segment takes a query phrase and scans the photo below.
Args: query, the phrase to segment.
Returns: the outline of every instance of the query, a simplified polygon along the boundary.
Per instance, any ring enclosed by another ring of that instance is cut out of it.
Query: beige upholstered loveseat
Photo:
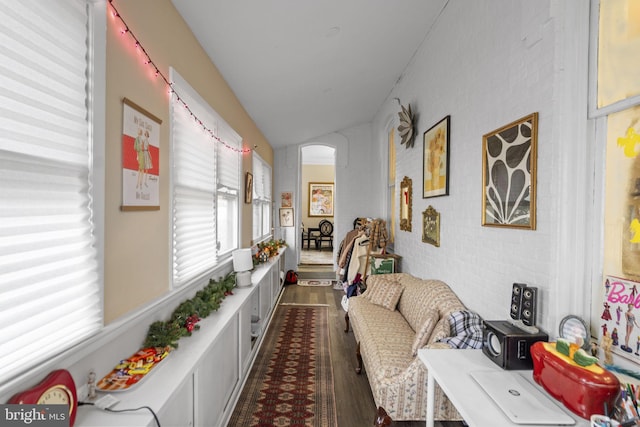
[[[367,277],[367,290],[362,295],[349,298],[347,324],[347,330],[350,322],[357,343],[359,367],[355,371],[359,372],[364,364],[376,405],[385,409],[393,421],[424,420],[426,415],[427,372],[423,364],[416,355],[418,349],[424,346],[450,348],[448,344],[437,341],[451,335],[449,319],[451,313],[466,310],[462,303],[451,289],[444,282],[437,280],[424,280],[405,273],[375,275]],[[440,388],[436,386],[435,407],[435,419],[440,420],[460,420],[460,416]]]

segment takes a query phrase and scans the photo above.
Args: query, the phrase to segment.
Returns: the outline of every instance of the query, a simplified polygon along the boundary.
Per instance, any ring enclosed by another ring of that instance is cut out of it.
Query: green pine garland
[[[198,321],[209,316],[213,312],[218,310],[222,302],[225,297],[232,294],[232,290],[235,286],[235,272],[231,272],[224,278],[220,277],[218,281],[210,279],[209,284],[195,294],[194,298],[184,301],[175,309],[170,318],[167,322],[157,321],[150,325],[144,344],[144,348],[151,347],[170,347],[174,349],[178,347],[178,340],[184,336],[190,336],[194,330],[199,330]]]

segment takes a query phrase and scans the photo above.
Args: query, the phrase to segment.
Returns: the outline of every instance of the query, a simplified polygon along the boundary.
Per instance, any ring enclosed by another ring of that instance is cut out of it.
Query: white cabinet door
[[[262,320],[264,325],[270,313],[272,305],[271,275],[267,273],[259,283],[260,301],[260,317]]]
[[[193,403],[194,399],[193,394],[193,377],[190,375],[171,396],[169,403],[162,408],[158,415],[160,422],[163,427],[189,427],[193,426]],[[151,426],[156,425],[154,421]]]
[[[239,323],[239,336],[240,358],[241,376],[245,375],[245,374],[248,369],[248,365],[250,360],[252,344],[251,329],[251,319],[253,310],[252,303],[252,298],[249,298],[241,307],[238,313]]]
[[[195,387],[196,393],[195,420],[197,427],[219,426],[224,418],[224,412],[233,408],[227,408],[230,397],[238,384],[239,378],[239,339],[238,318],[236,315],[225,327],[209,348],[199,364],[194,374]]]
[[[274,304],[279,295],[280,289],[280,281],[278,264],[275,264],[271,271],[271,278],[272,296],[272,300]]]

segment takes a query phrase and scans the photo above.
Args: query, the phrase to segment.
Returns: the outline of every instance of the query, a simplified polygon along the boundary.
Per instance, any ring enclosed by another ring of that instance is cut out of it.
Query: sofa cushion
[[[370,300],[373,293],[377,286],[387,286],[390,284],[399,282],[395,274],[388,274],[386,275],[377,275],[367,276],[366,281],[365,279],[366,291],[362,294],[366,299]]]
[[[365,299],[361,296],[349,298],[349,314],[354,333],[361,346],[360,350],[367,369],[367,373],[370,378],[379,380],[393,378],[403,373],[415,358],[411,353],[411,348],[415,334],[401,314],[397,311],[390,311]]]
[[[400,298],[404,288],[398,281],[391,281],[393,282],[380,283],[368,292],[368,298],[372,303],[383,307],[389,310],[394,311]]]
[[[415,356],[418,350],[427,344],[427,342],[431,336],[439,320],[439,313],[435,310],[429,311],[429,313],[425,321],[420,329],[416,331],[414,341],[412,347],[412,354]]]
[[[403,315],[415,332],[419,331],[433,311],[438,312],[440,318],[445,317],[449,312],[457,310],[464,310],[465,308],[456,296],[444,282],[437,280],[428,280],[420,279],[407,275],[409,277],[401,278],[400,281],[405,287],[404,291],[398,304],[398,309]]]
[[[472,348],[477,349],[482,348],[483,342],[483,335],[482,330],[483,326],[483,322],[480,316],[472,311],[462,310],[451,313],[448,319],[451,327],[451,337],[440,339],[440,342],[444,342],[453,348]]]

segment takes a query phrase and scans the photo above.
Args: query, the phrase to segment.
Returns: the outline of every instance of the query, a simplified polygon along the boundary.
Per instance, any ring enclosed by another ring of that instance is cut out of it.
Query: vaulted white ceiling
[[[329,133],[371,121],[401,76],[448,0],[171,0],[174,4],[248,113],[273,147],[305,142]]]

